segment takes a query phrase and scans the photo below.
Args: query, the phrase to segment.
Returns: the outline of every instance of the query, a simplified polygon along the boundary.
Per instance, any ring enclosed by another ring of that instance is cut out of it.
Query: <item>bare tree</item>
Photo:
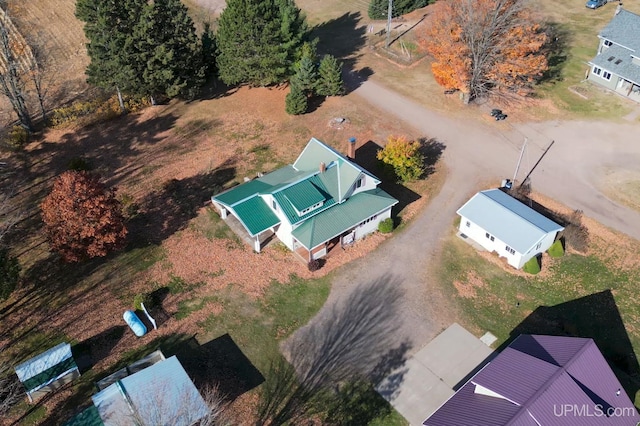
[[[7,414],[10,409],[23,398],[23,395],[21,385],[17,377],[6,362],[5,364],[0,365],[0,416]]]
[[[196,424],[200,426],[226,426],[232,424],[226,420],[226,411],[227,403],[216,387],[206,388],[202,396],[193,385],[186,385],[179,388],[177,392],[175,386],[164,381],[148,383],[145,393],[128,394],[124,389],[124,404],[115,402],[108,409],[108,423],[119,426],[154,426],[158,425],[189,426]]]
[[[11,104],[13,109],[16,114],[21,125],[31,133],[33,127],[26,100],[26,84],[24,72],[25,68],[29,68],[29,62],[30,54],[24,55],[31,50],[22,39],[12,23],[7,13],[0,8],[0,93],[7,97]]]

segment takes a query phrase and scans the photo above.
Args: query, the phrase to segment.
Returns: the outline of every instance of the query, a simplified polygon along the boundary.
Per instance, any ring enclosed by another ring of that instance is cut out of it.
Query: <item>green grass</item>
[[[540,264],[537,257],[533,257],[526,262],[523,267],[523,271],[533,275],[535,275],[539,273],[541,269]]]
[[[191,313],[196,312],[203,309],[208,303],[217,301],[220,299],[216,296],[206,296],[204,297],[198,297],[198,298],[180,301],[178,305],[178,309],[174,316],[175,319],[180,320],[187,318]]]
[[[145,271],[157,262],[166,258],[166,253],[164,249],[157,245],[151,245],[144,247],[131,249],[122,253],[116,258],[116,262],[122,267],[126,267],[135,273]]]
[[[330,289],[329,278],[325,277],[315,280],[305,280],[293,275],[287,283],[273,282],[262,299],[251,298],[234,289],[233,285],[218,293],[217,300],[223,307],[222,314],[212,315],[200,324],[205,341],[228,332],[237,344],[259,369],[266,369],[274,358],[279,356],[278,343],[307,322],[324,304]]]
[[[238,248],[242,250],[245,246],[237,234],[233,232],[225,222],[218,214],[213,207],[206,208],[206,214],[200,215],[194,220],[190,226],[197,232],[201,234],[210,241],[219,240],[227,240],[227,245],[229,249]]]
[[[514,275],[481,258],[472,248],[460,240],[452,238],[444,245],[439,277],[444,287],[461,309],[463,322],[478,334],[489,331],[498,337],[498,346],[519,332],[546,334],[563,334],[592,337],[608,360],[615,365],[629,365],[627,358],[630,352],[640,353],[640,333],[637,326],[637,320],[640,316],[640,306],[637,302],[637,283],[640,278],[640,270],[614,267],[596,255],[583,256],[568,254],[548,265],[541,265],[546,273],[528,277]],[[458,293],[454,282],[473,284],[473,292]],[[477,275],[472,279],[468,278],[470,273]],[[640,388],[640,383],[633,383]]]
[[[556,240],[552,245],[547,251],[550,256],[556,258],[562,257],[564,254],[564,248],[561,240]]]

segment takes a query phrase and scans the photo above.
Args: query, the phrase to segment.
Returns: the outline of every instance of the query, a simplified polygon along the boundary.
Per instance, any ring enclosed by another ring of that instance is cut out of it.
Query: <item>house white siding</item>
[[[391,208],[390,208],[374,216],[368,220],[358,225],[355,229],[355,239],[357,240],[362,238],[367,235],[377,231],[379,223],[383,220],[391,217]]]
[[[511,252],[506,249],[510,247],[504,242],[467,218],[461,215],[461,220],[459,228],[460,232],[479,244],[489,252],[495,252],[501,257],[505,257],[510,265],[518,269],[527,261],[522,262],[523,255],[517,251]]]
[[[280,241],[292,251],[295,249],[293,243],[293,238],[292,234],[293,228],[289,222],[283,219],[279,227],[276,231],[276,235]]]

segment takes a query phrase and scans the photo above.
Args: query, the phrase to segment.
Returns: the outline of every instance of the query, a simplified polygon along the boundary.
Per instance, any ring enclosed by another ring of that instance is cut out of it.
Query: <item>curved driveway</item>
[[[533,188],[575,209],[582,209],[586,214],[606,225],[640,239],[640,214],[608,199],[595,188],[600,173],[607,167],[636,168],[640,161],[640,125],[599,122],[564,121],[536,123],[481,122],[451,118],[423,107],[370,79],[362,84],[353,92],[385,114],[396,117],[426,136],[435,138],[447,146],[442,157],[449,172],[441,191],[404,230],[385,242],[378,250],[344,267],[336,274],[329,299],[323,310],[345,296],[359,283],[372,282],[388,273],[400,280],[405,294],[399,313],[404,324],[400,335],[411,342],[411,352],[417,351],[456,318],[450,303],[433,282],[435,262],[441,240],[448,235],[457,210],[475,191],[480,184],[512,177],[524,137],[528,138],[528,148],[518,178],[522,179],[552,139],[556,142],[531,177]],[[319,314],[313,321],[323,317]]]

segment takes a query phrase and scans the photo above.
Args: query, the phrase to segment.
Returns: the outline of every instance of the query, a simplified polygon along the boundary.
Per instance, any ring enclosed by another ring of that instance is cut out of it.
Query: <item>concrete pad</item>
[[[454,323],[408,360],[405,365],[387,376],[376,389],[412,426],[420,426],[424,420],[434,412],[455,393],[454,388],[488,358],[492,355],[493,351],[489,347],[458,324]]]
[[[493,333],[487,332],[479,339],[488,346],[491,346],[496,340],[497,342],[497,337],[492,334]]]

